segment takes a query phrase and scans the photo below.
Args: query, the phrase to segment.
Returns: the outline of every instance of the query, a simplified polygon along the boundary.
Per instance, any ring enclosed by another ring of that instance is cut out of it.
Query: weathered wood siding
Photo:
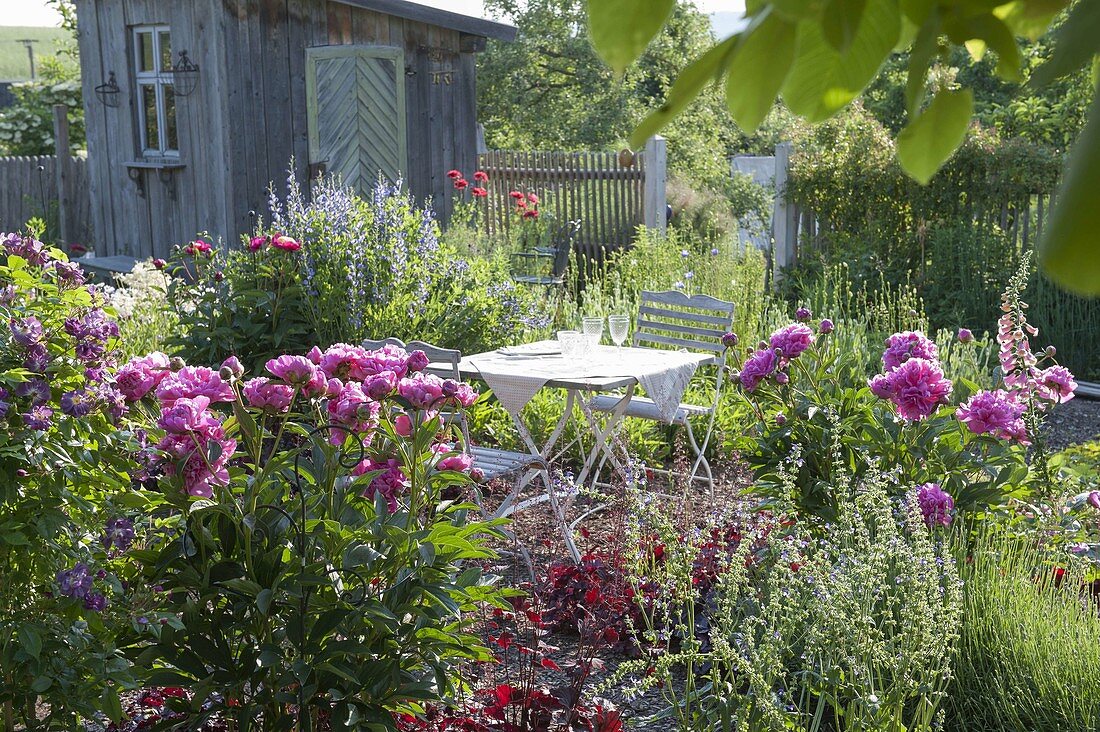
[[[173,245],[190,239],[202,231],[221,236],[230,233],[228,203],[230,196],[229,162],[223,79],[225,53],[222,15],[209,0],[76,0],[79,17],[79,44],[82,61],[93,226],[99,246],[106,254],[122,254],[140,258],[166,254]],[[195,93],[176,99],[181,170],[144,169],[135,171],[138,181],[131,178],[126,163],[140,159],[137,100],[133,76],[131,28],[136,25],[165,24],[171,28],[173,58],[183,49],[202,69]],[[98,101],[93,90],[114,71],[121,91],[119,107],[107,107]]]
[[[325,0],[76,0],[79,20],[94,229],[105,253],[145,257],[166,254],[172,246],[204,231],[233,243],[254,225],[252,215],[266,212],[269,184],[283,194],[292,157],[297,181],[306,181],[310,162],[306,97],[306,48],[338,44],[369,44],[404,49],[408,156],[407,184],[416,197],[433,199],[441,216],[450,215],[452,186],[444,173],[455,167],[470,175],[476,163],[475,54],[461,49],[472,46],[460,32]],[[130,28],[147,24],[169,24],[174,55],[183,48],[200,68],[199,86],[191,96],[176,98],[181,169],[171,172],[140,170],[146,196],[141,196],[124,163],[140,158]],[[93,90],[114,70],[121,90],[119,108],[108,108],[98,101]]]

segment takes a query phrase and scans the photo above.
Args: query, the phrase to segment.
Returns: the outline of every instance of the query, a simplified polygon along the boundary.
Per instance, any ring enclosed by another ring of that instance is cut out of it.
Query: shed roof
[[[404,0],[335,0],[341,3],[407,19],[451,29],[472,35],[504,41],[514,41],[518,29],[511,25],[435,8]]]

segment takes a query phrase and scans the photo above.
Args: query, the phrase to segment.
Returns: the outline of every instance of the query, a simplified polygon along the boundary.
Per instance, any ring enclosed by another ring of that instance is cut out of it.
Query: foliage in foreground
[[[676,117],[715,80],[725,80],[727,105],[736,122],[750,132],[758,127],[778,96],[797,114],[817,124],[849,105],[875,76],[891,52],[910,48],[905,100],[908,121],[897,137],[899,163],[911,177],[925,185],[964,140],[974,112],[973,91],[947,84],[933,90],[929,72],[938,58],[949,62],[952,49],[963,47],[979,58],[988,48],[997,52],[999,77],[1019,81],[1024,61],[1015,36],[1038,38],[1063,11],[1069,15],[1060,27],[1051,59],[1038,68],[1028,81],[1037,88],[1087,67],[1100,46],[1100,15],[1092,2],[1021,0],[999,8],[972,4],[964,0],[927,4],[900,3],[895,0],[872,0],[855,8],[838,9],[827,3],[811,9],[778,1],[760,3],[751,8],[747,29],[715,44],[680,73],[664,104],[635,129],[631,141],[636,146]],[[1094,93],[1088,120],[1067,160],[1062,187],[1039,247],[1042,267],[1059,285],[1083,295],[1100,295],[1100,262],[1094,235],[1100,215],[1087,198],[1100,182],[1100,98]],[[635,62],[667,22],[676,0],[651,0],[638,12],[625,16],[617,3],[587,1],[592,45],[619,75]]]

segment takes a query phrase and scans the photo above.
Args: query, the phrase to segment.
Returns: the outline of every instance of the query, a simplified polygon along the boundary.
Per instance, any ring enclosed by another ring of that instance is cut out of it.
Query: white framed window
[[[173,84],[170,28],[164,24],[133,27],[134,73],[137,96],[139,145],[143,157],[179,157],[176,111],[176,98]]]

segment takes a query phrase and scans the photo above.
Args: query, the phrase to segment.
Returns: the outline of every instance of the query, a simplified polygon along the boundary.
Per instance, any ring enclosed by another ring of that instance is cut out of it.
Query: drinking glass
[[[608,319],[610,334],[612,340],[620,349],[626,340],[628,334],[630,321],[629,316],[623,315],[611,315]]]
[[[587,345],[590,350],[599,344],[603,333],[603,326],[604,322],[602,317],[584,317],[582,323],[582,332],[586,337]]]
[[[579,331],[569,330],[557,331],[557,336],[559,343],[562,356],[568,358],[574,358],[577,354],[578,341],[582,335]]]

